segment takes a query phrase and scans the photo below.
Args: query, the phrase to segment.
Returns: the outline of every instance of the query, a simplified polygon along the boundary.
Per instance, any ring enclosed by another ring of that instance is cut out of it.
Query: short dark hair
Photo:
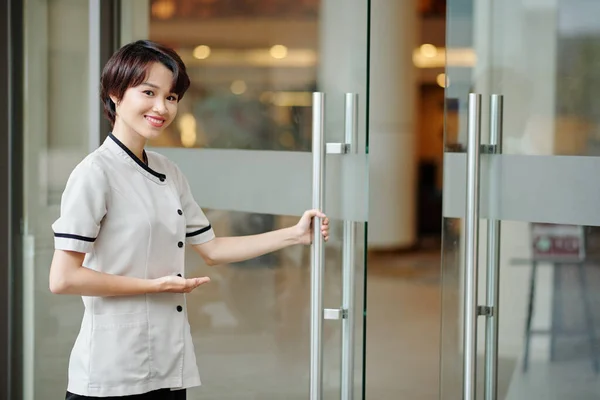
[[[173,80],[171,91],[178,95],[178,101],[182,99],[190,84],[190,80],[184,63],[175,51],[163,45],[147,40],[140,40],[125,45],[113,54],[104,67],[101,78],[101,98],[104,108],[104,113],[114,127],[116,115],[115,105],[109,96],[115,96],[118,100],[122,99],[127,89],[140,85],[147,76],[150,65],[156,62],[161,63],[173,73]]]

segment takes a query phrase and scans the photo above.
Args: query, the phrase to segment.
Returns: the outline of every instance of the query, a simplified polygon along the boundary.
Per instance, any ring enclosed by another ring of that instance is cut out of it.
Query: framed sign
[[[585,258],[585,242],[584,227],[575,225],[546,224],[544,223],[531,223],[531,241],[533,258],[563,258],[581,259]]]

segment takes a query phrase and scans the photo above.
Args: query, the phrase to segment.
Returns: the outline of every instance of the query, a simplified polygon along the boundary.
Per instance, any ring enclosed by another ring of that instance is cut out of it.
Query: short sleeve
[[[73,170],[68,180],[61,199],[60,216],[52,225],[54,236],[55,249],[88,253],[92,251],[94,243],[100,230],[101,222],[107,212],[108,184],[103,171],[91,161],[85,160]]]
[[[186,240],[188,244],[201,244],[209,241],[215,238],[215,235],[211,225],[204,213],[193,197],[188,180],[177,167],[177,172],[179,176],[180,190],[180,198],[186,223]]]

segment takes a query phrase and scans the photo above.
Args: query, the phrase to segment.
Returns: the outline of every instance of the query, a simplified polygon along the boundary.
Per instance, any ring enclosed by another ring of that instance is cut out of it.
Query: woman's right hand
[[[158,292],[184,293],[188,293],[192,291],[201,285],[210,282],[210,278],[206,277],[195,278],[191,278],[187,279],[182,277],[176,276],[166,276],[161,278],[155,279],[157,283],[158,288]]]

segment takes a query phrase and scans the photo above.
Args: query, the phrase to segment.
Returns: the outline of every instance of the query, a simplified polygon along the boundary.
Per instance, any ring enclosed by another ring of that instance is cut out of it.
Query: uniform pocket
[[[138,384],[149,377],[150,370],[149,339],[147,314],[143,312],[130,314],[112,314],[94,315],[91,341],[90,360],[90,386],[134,384]]]

